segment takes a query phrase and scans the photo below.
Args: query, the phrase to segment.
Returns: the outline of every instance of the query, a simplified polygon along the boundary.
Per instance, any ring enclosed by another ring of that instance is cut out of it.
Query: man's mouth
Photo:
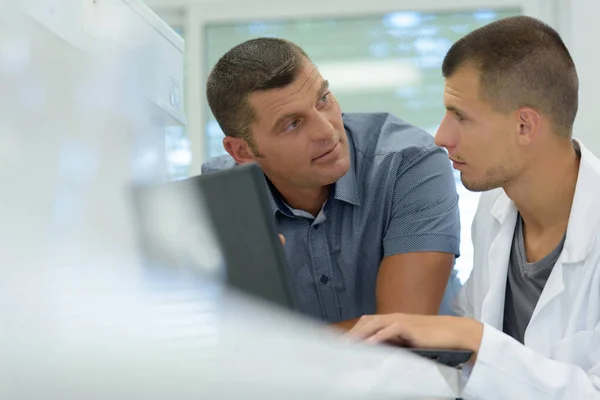
[[[337,142],[334,146],[317,157],[312,160],[315,161],[327,161],[330,159],[328,158],[333,158],[338,155],[336,154],[339,152],[340,146],[340,142]]]

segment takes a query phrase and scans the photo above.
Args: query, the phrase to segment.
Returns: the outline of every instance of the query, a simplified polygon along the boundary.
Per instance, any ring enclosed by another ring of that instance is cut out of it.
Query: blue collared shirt
[[[271,206],[278,230],[286,237],[285,252],[294,288],[302,312],[328,322],[337,322],[376,312],[376,280],[382,258],[391,255],[414,252],[444,252],[459,255],[460,225],[457,194],[454,177],[445,151],[435,145],[430,134],[389,114],[375,114],[344,114],[343,118],[349,144],[351,163],[349,171],[333,185],[329,198],[316,217],[307,212],[290,208],[271,185]],[[222,156],[210,160],[202,166],[202,173],[231,167],[236,164],[230,156]]]

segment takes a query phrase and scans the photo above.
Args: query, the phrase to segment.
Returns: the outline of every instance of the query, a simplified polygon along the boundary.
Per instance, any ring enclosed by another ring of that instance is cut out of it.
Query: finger
[[[370,343],[394,342],[397,341],[401,342],[404,346],[410,346],[413,342],[413,338],[411,333],[406,324],[395,322],[379,330],[368,337],[366,341]]]
[[[357,339],[365,339],[371,336],[381,329],[385,327],[385,323],[380,316],[363,316],[354,326],[347,334],[350,337]]]
[[[284,236],[281,234],[279,234],[280,242],[281,240],[282,245],[285,245],[286,241]]]

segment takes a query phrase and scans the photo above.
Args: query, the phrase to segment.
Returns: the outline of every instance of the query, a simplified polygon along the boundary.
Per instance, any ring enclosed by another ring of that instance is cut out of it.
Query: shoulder
[[[343,115],[344,124],[350,140],[352,140],[356,152],[367,158],[371,158],[384,155],[397,155],[403,158],[411,158],[437,151],[442,152],[444,151],[435,145],[433,137],[430,133],[407,122],[389,113],[347,113]]]
[[[235,161],[230,155],[226,154],[224,155],[217,156],[209,159],[201,165],[201,174],[207,173],[214,172],[231,168],[237,165]]]

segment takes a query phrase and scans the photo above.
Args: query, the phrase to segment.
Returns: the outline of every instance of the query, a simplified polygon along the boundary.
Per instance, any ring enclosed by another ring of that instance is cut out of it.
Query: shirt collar
[[[360,206],[360,195],[356,177],[356,160],[353,142],[347,130],[347,136],[350,160],[350,167],[346,174],[341,177],[334,185],[335,186],[334,190],[335,190],[334,198],[356,206]]]
[[[277,211],[280,211],[286,215],[293,217],[293,213],[283,200],[279,192],[272,182],[271,182],[265,174],[265,181],[269,194],[269,201],[271,206],[272,214],[275,215]]]

